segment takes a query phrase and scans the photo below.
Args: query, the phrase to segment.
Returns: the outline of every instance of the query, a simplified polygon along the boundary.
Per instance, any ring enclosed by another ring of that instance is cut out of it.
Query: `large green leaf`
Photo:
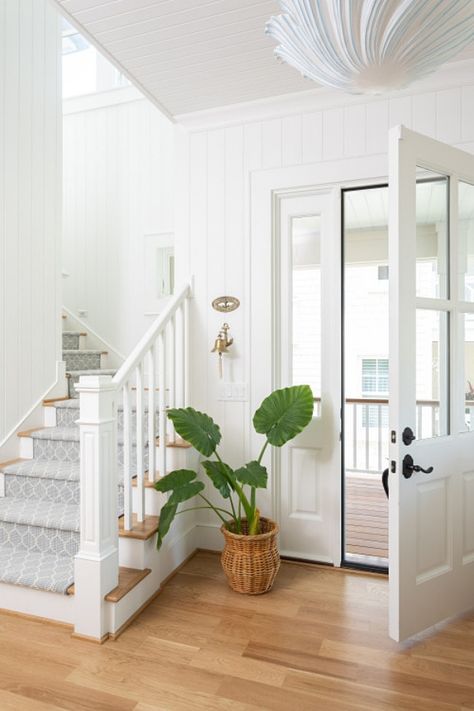
[[[199,481],[194,481],[175,489],[171,495],[168,503],[177,504],[188,500],[192,498],[205,488],[204,482]]]
[[[189,408],[170,409],[168,412],[168,418],[172,421],[176,431],[183,439],[191,444],[198,452],[207,457],[211,456],[214,452],[221,439],[221,433],[218,425],[207,415],[188,407]]]
[[[244,484],[247,484],[253,487],[262,488],[266,488],[267,484],[268,474],[266,468],[256,461],[252,461],[235,471],[235,475],[238,481]]]
[[[218,489],[223,498],[229,498],[234,488],[235,476],[233,470],[228,465],[223,462],[215,461],[205,461],[201,463],[216,489]]]
[[[194,470],[181,469],[173,471],[156,482],[155,481],[154,487],[157,491],[164,492],[168,492],[185,485],[192,481],[196,478],[197,474]]]
[[[270,444],[280,447],[292,439],[304,429],[312,419],[313,411],[313,395],[309,385],[298,385],[274,391],[264,400],[254,415],[253,422],[255,429],[258,433],[265,434]]]
[[[162,545],[164,537],[168,532],[172,522],[176,514],[177,509],[177,505],[170,502],[167,502],[161,509],[160,513],[158,530],[157,543],[157,548],[160,549]]]

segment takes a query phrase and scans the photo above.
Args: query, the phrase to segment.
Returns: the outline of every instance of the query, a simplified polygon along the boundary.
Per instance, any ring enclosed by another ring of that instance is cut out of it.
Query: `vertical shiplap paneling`
[[[459,87],[438,92],[436,96],[437,116],[437,138],[441,141],[449,143],[458,143],[461,139],[461,91]]]
[[[174,126],[143,98],[102,107],[100,100],[97,107],[64,114],[65,183],[64,214],[64,250],[70,275],[63,283],[64,304],[75,313],[83,309],[87,312],[86,322],[121,353],[128,354],[150,323],[150,317],[145,315],[151,308],[145,300],[145,260],[144,253],[145,235],[174,231],[173,172]]]
[[[366,123],[366,106],[364,104],[344,108],[344,156],[351,157],[366,154],[366,133],[365,129]]]
[[[262,122],[262,168],[275,168],[282,166],[282,120],[279,118]]]
[[[323,141],[323,160],[331,160],[343,157],[344,143],[344,114],[343,109],[335,108],[323,112],[323,129],[322,133]]]
[[[385,152],[387,150],[388,140],[389,110],[389,105],[387,100],[382,101],[376,101],[368,103],[366,109],[366,146],[367,154],[376,154]]]
[[[282,118],[282,164],[285,166],[296,165],[302,163],[302,117],[300,113],[295,115]]]
[[[461,125],[461,135],[462,141],[470,141],[474,140],[474,85],[463,87],[461,91],[461,106],[462,110]]]
[[[436,138],[436,95],[433,91],[413,96],[413,110],[412,115],[413,123],[412,125],[414,131]]]
[[[389,126],[390,128],[397,125],[402,124],[408,128],[412,128],[412,97],[407,96],[390,99],[389,104]]]
[[[317,162],[321,160],[322,154],[322,112],[311,112],[302,114],[302,162],[305,163]]]
[[[226,225],[226,188],[225,184],[226,172],[225,128],[209,131],[207,139],[207,182],[208,186],[207,203],[207,257],[209,278],[207,284],[207,300],[204,306],[207,317],[207,340],[206,349],[208,356],[207,360],[208,382],[208,410],[219,423],[223,423],[225,414],[224,405],[219,399],[219,391],[220,381],[218,371],[218,355],[209,353],[220,327],[227,317],[211,308],[210,304],[214,298],[225,293],[226,281],[226,248],[227,244]],[[228,368],[229,360],[223,360],[224,370]]]
[[[59,141],[60,137],[58,15],[47,0],[6,0],[0,4],[0,113],[2,124],[0,135],[0,203],[2,207],[0,223],[0,273],[1,283],[0,326],[0,441],[18,425],[31,408],[54,383],[58,355],[59,309],[59,257],[58,250],[60,195]]]
[[[242,125],[225,129],[225,236],[226,240],[225,261],[225,293],[235,296],[241,300],[242,306],[227,316],[234,342],[230,350],[230,356],[226,359],[227,379],[234,382],[244,382],[244,356],[244,302],[242,288],[244,283],[246,252],[244,221],[244,132]],[[227,461],[234,466],[240,465],[245,445],[243,423],[245,405],[242,401],[225,404],[224,413],[224,438],[228,445],[226,452]]]

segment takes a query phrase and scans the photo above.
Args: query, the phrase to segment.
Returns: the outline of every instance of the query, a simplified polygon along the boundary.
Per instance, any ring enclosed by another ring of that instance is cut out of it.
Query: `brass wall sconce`
[[[212,353],[217,353],[219,357],[219,377],[223,378],[223,371],[222,358],[223,354],[228,353],[228,349],[233,343],[233,338],[230,338],[228,334],[230,327],[228,323],[224,323],[221,328],[215,341]],[[217,311],[221,313],[228,313],[237,309],[240,305],[240,300],[236,297],[226,295],[215,298],[212,302],[212,307]]]
[[[219,357],[219,377],[222,378],[223,374],[222,361],[222,357],[224,353],[228,353],[228,349],[233,343],[233,338],[229,338],[228,333],[230,326],[226,323],[224,323],[221,328],[215,341],[214,347],[211,352],[217,352]]]

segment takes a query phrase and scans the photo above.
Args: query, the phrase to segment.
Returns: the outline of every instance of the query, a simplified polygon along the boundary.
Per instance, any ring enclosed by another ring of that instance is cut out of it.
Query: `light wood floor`
[[[423,711],[474,709],[474,614],[453,622],[409,644],[399,646],[386,638],[387,578],[284,563],[273,592],[259,597],[240,596],[227,588],[216,554],[199,553],[173,578],[159,597],[117,641],[100,646],[70,638],[68,629],[0,614],[0,710],[5,711],[42,711],[60,709],[75,711],[213,711],[220,709],[239,711],[266,709],[273,711],[349,711],[353,709]]]
[[[345,512],[346,552],[358,555],[388,558],[388,500],[383,489],[380,476],[369,475],[365,477],[347,475],[345,481]]]

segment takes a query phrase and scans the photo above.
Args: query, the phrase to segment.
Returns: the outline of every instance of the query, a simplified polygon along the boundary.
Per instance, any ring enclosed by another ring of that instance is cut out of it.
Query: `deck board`
[[[345,529],[346,553],[365,556],[373,556],[379,558],[388,558],[388,502],[381,484],[380,477],[372,474],[365,476],[352,476],[349,472],[346,476],[345,499]]]

